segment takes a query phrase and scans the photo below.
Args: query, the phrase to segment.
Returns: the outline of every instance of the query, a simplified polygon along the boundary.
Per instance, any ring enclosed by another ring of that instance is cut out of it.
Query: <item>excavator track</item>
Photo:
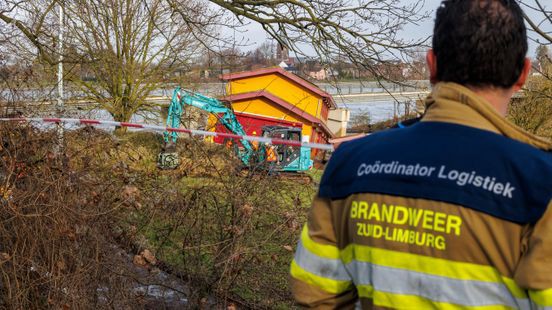
[[[278,179],[291,180],[299,182],[301,184],[311,184],[314,182],[313,178],[309,175],[303,173],[293,172],[279,172],[275,175]]]
[[[298,182],[298,183],[307,185],[310,184],[314,184],[314,179],[309,175],[304,173],[296,172],[288,172],[276,171],[268,173],[266,170],[258,170],[253,172],[250,170],[245,168],[240,171],[239,175],[243,177],[249,177],[254,180],[258,180],[264,178],[272,178],[280,180],[288,180]]]

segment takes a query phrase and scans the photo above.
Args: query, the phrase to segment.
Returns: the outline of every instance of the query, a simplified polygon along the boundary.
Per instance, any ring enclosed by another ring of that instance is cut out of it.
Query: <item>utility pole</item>
[[[58,85],[58,97],[56,109],[57,117],[63,117],[64,107],[63,96],[64,98],[63,79],[63,44],[64,22],[64,9],[63,2],[60,1],[59,6],[59,26],[58,49],[59,56],[58,69],[58,77],[57,81]],[[58,153],[61,153],[64,143],[64,131],[63,124],[60,122],[57,126],[57,134],[58,144],[57,149]]]

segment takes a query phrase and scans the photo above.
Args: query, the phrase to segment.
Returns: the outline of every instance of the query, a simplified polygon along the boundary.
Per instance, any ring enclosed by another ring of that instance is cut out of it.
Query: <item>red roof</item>
[[[254,99],[258,98],[263,97],[273,102],[284,109],[301,118],[306,120],[311,123],[316,127],[317,126],[322,128],[330,138],[334,136],[330,129],[319,119],[309,114],[295,106],[272,94],[266,91],[262,90],[263,91],[258,91],[231,95],[224,97],[223,100],[231,102],[236,101],[240,101]]]
[[[273,67],[271,68],[266,68],[250,71],[226,74],[225,74],[220,77],[224,80],[235,80],[257,76],[272,74],[278,74],[290,80],[314,93],[322,97],[324,102],[331,108],[337,108],[337,106],[332,97],[332,96],[315,85],[304,79],[294,74],[287,71],[280,67]]]

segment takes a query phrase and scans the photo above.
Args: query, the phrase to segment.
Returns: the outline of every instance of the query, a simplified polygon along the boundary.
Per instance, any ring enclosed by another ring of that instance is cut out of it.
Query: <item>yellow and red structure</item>
[[[262,133],[262,126],[273,125],[301,128],[303,142],[326,143],[334,136],[327,124],[329,111],[336,108],[336,104],[331,96],[313,84],[298,76],[278,67],[222,75],[223,80],[227,81],[226,90],[227,95],[223,100],[229,101],[236,116],[247,134]],[[224,131],[222,127],[215,127],[215,131]],[[215,119],[211,119],[210,124],[214,123]]]

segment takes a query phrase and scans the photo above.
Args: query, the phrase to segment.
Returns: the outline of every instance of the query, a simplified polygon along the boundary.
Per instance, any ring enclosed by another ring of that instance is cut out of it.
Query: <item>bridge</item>
[[[402,84],[398,84],[386,82],[344,82],[336,84],[324,83],[317,84],[317,86],[330,94],[335,98],[336,102],[345,102],[349,105],[364,105],[368,106],[372,103],[377,102],[413,102],[424,99],[430,92],[430,84],[428,80],[421,80],[417,81],[406,81]],[[0,101],[0,113],[13,113],[17,111],[28,110],[39,110],[39,112],[54,111],[58,99],[47,99],[45,100],[35,100],[31,101],[27,100],[11,103]],[[64,103],[67,110],[85,110],[97,108],[101,108],[101,105],[92,100],[86,99],[67,99]],[[209,83],[200,85],[197,88],[198,92],[214,96],[220,95],[224,88],[224,83]],[[156,95],[148,97],[146,101],[159,106],[168,106],[171,96],[164,90],[159,90],[154,92],[161,95]],[[526,94],[519,92],[514,95],[515,99],[523,98]]]

